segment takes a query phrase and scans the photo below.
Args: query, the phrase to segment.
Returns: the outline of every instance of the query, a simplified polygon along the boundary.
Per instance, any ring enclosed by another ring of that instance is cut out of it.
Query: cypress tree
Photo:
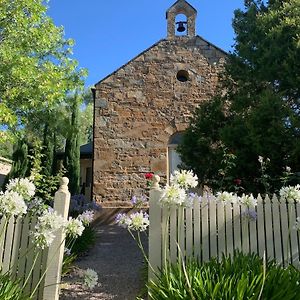
[[[72,195],[79,193],[80,189],[80,156],[79,133],[79,100],[77,95],[76,95],[71,105],[72,109],[71,117],[70,128],[68,136],[66,140],[65,151],[64,166],[67,171],[66,175],[69,179],[69,190]]]
[[[28,146],[27,142],[23,139],[20,139],[16,144],[14,147],[14,151],[12,157],[13,163],[12,168],[10,172],[6,177],[2,187],[3,187],[3,189],[10,179],[16,178],[18,177],[23,178],[29,175],[29,169],[30,169],[28,156],[29,152]]]
[[[42,153],[43,155],[42,159],[44,174],[48,176],[52,175],[53,163],[54,156],[52,155],[54,154],[53,150],[54,146],[53,139],[53,134],[48,123],[46,123],[44,127],[43,145],[43,149]]]

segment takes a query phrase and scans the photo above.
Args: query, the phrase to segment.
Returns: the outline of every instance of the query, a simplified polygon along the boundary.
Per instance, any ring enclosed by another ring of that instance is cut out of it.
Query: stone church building
[[[222,68],[227,54],[195,33],[197,12],[186,0],[179,0],[168,9],[166,14],[167,22],[167,36],[109,75],[95,85],[94,94],[94,133],[93,156],[93,195],[95,200],[101,203],[105,207],[119,207],[126,206],[134,194],[139,194],[146,186],[145,173],[152,172],[159,175],[166,180],[171,172],[176,169],[180,159],[175,150],[180,140],[180,134],[189,126],[189,118],[199,104],[210,99],[215,92],[218,79],[218,74]]]

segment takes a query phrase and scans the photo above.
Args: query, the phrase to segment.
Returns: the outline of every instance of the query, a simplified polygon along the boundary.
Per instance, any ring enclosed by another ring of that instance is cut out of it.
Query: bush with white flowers
[[[37,223],[35,227],[35,231],[32,231],[31,233],[33,237],[33,241],[35,245],[39,248],[44,249],[50,246],[54,239],[56,235],[57,230],[64,227],[65,226],[65,222],[63,218],[60,216],[56,214],[58,213],[51,208],[48,208],[50,209],[44,211],[38,218]]]
[[[22,196],[16,192],[11,190],[12,191],[7,191],[4,193],[0,194],[0,214],[7,217],[14,216],[20,216],[26,213],[27,211],[27,207],[25,202]]]
[[[163,194],[161,198],[159,200],[160,203],[162,207],[166,206],[170,207],[173,206],[183,206],[185,202],[187,195],[185,190],[179,186],[177,185],[166,185],[164,189],[163,190]]]
[[[76,237],[81,236],[85,228],[82,221],[80,219],[76,218],[69,217],[69,218],[65,226],[66,234],[71,237],[74,238],[78,238]]]
[[[300,185],[295,185],[297,186],[292,186],[282,187],[279,192],[279,194],[282,202],[283,201],[292,202],[297,201],[295,202],[300,202]]]
[[[116,216],[116,223],[120,226],[129,230],[137,231],[142,232],[146,230],[149,225],[149,216],[147,213],[140,211],[141,212],[136,212],[129,215],[125,214],[126,213],[121,213]]]
[[[197,187],[198,183],[198,177],[192,171],[182,170],[178,171],[176,170],[171,176],[170,180],[170,184],[178,186],[186,190],[186,189],[193,188]]]
[[[224,192],[218,192],[216,195],[216,200],[225,204],[235,203],[239,200],[238,199],[237,195],[230,192],[222,191]]]
[[[35,195],[35,191],[36,189],[34,183],[27,178],[14,178],[16,179],[11,179],[7,185],[6,186],[7,191],[13,191],[18,193],[24,199],[29,200]]]
[[[238,201],[241,205],[242,206],[248,209],[251,208],[255,208],[253,207],[257,206],[257,199],[253,197],[253,195],[252,194],[248,195],[244,195],[244,193],[242,196],[238,198]]]
[[[63,230],[67,236],[71,238],[71,249],[74,244],[74,240],[80,236],[81,236],[86,226],[88,226],[94,219],[94,211],[87,206],[86,210],[82,210],[80,214],[75,218],[70,217],[67,222],[50,207],[44,204],[43,199],[35,198],[35,193],[36,189],[34,184],[29,178],[17,178],[9,181],[4,192],[0,192],[0,219],[5,216],[5,223],[0,234],[0,238],[6,230],[8,223],[9,217],[20,217],[28,213],[37,217],[36,225],[30,233],[33,244],[35,249],[30,248],[28,251],[34,251],[34,264],[39,253],[38,249],[43,250],[51,245],[57,234],[58,230]],[[97,273],[90,269],[85,271],[84,280],[84,284],[91,289],[97,285],[98,277]],[[132,222],[132,228],[136,228],[140,226],[146,226],[146,222],[139,219],[138,215],[136,215]],[[28,277],[32,275],[31,272]],[[36,290],[37,286],[33,289]]]
[[[194,193],[189,193],[187,189],[194,188],[198,185],[198,179],[196,175],[194,175],[192,171],[180,170],[182,171],[175,171],[171,176],[170,181],[170,185],[167,185],[164,187],[162,196],[159,200],[161,207],[170,207],[174,206],[179,207],[191,207],[195,200],[200,200],[199,196]]]

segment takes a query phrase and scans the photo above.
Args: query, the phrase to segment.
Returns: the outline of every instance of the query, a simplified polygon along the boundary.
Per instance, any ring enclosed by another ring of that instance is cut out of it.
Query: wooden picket
[[[201,201],[195,202],[191,208],[179,208],[161,209],[159,200],[163,192],[157,187],[151,191],[150,198],[149,261],[154,270],[161,268],[165,260],[175,262],[179,257],[179,251],[185,258],[193,256],[202,261],[207,261],[213,257],[221,258],[223,254],[232,254],[236,248],[245,253],[258,253],[262,258],[265,253],[268,258],[273,259],[285,266],[292,263],[295,267],[300,267],[300,238],[299,233],[293,228],[296,218],[300,216],[300,203],[288,203],[280,201],[276,196],[262,198],[259,194],[257,198],[258,203],[254,211],[256,218],[252,218],[246,214],[246,208],[237,203],[230,203],[226,204],[218,202],[212,195],[201,196]],[[153,279],[153,273],[149,272],[149,278]],[[163,224],[168,220],[167,227]],[[165,245],[167,250],[163,251]]]
[[[44,250],[34,250],[32,242],[31,231],[33,231],[38,218],[27,215],[22,218],[16,218],[12,217],[7,221],[5,217],[0,218],[0,269],[2,273],[10,272],[9,273],[13,279],[19,279],[22,286],[27,279],[27,284],[22,288],[26,294],[30,294],[39,282],[41,283],[32,299],[53,300],[58,299],[58,293],[62,263],[64,248],[64,236],[62,230],[59,230],[54,241],[54,246]],[[68,214],[70,195],[67,189],[68,180],[65,176],[62,180],[60,188],[55,195],[54,202],[54,208],[66,221]]]

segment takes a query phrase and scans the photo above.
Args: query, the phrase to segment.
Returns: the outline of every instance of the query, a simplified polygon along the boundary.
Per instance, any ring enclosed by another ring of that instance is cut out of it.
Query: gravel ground
[[[60,300],[83,299],[89,300],[100,299],[107,300],[111,299],[118,300],[134,300],[139,294],[143,287],[143,258],[135,242],[126,230],[115,225],[101,225],[96,228],[97,237],[95,246],[86,255],[76,262],[76,266],[80,269],[85,269],[89,268],[93,269],[98,273],[99,279],[99,285],[91,291],[85,289],[80,283],[79,277],[76,271],[68,277],[64,277],[61,291]]]

